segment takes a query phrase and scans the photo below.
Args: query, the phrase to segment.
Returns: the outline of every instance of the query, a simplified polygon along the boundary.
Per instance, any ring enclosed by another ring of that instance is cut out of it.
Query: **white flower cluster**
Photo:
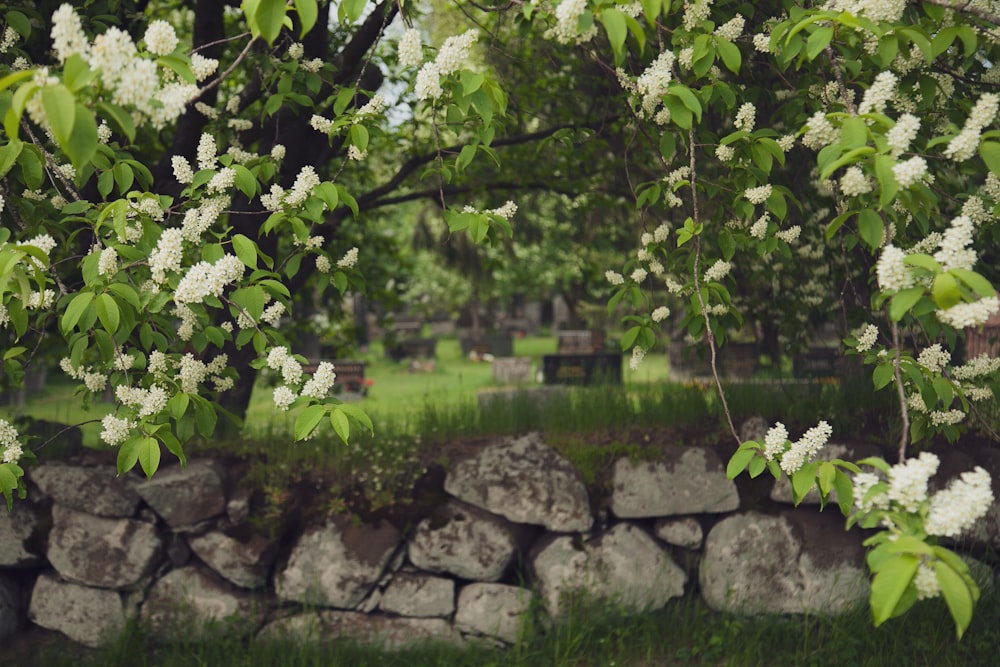
[[[111,413],[102,419],[103,430],[100,434],[100,438],[109,446],[115,446],[120,444],[129,438],[132,430],[136,428],[137,424],[127,419],[118,418]]]
[[[791,475],[813,459],[821,448],[825,445],[832,433],[832,429],[826,421],[820,421],[816,426],[812,427],[781,456],[780,467],[786,474]]]
[[[640,366],[646,354],[646,349],[641,346],[637,345],[632,348],[632,352],[629,364],[631,370],[636,371]]]
[[[730,271],[733,265],[729,262],[721,259],[715,262],[712,266],[707,269],[704,275],[705,282],[717,282],[723,279]]]
[[[1000,358],[991,357],[985,353],[966,361],[966,363],[952,369],[952,374],[955,379],[960,380],[969,380],[993,374],[1000,370]]]
[[[624,277],[619,273],[610,269],[605,272],[605,277],[611,285],[615,286],[619,286],[624,284]]]
[[[651,319],[655,322],[659,323],[669,317],[670,313],[670,309],[666,306],[660,306],[653,310],[651,315]]]
[[[806,130],[801,140],[804,146],[814,150],[818,150],[826,146],[839,142],[840,132],[827,118],[825,113],[821,110],[814,113],[814,115],[807,121]]]
[[[872,185],[870,181],[864,174],[860,167],[856,166],[851,166],[845,172],[840,181],[840,188],[843,195],[847,197],[853,197],[868,193],[872,191]]]
[[[944,152],[945,156],[959,162],[969,159],[978,151],[980,136],[984,128],[991,124],[995,118],[1000,104],[1000,96],[992,93],[982,94],[974,107],[961,132],[950,141]]]
[[[11,423],[4,419],[0,418],[0,450],[2,450],[2,463],[11,463],[16,464],[19,460],[23,452],[22,445],[19,440],[19,434],[17,430]]]
[[[359,255],[359,249],[356,247],[351,247],[337,263],[337,266],[341,268],[350,269],[356,266]]]
[[[417,66],[421,64],[423,59],[420,33],[417,29],[410,28],[405,31],[399,40],[397,47],[397,54],[400,65],[407,67]]]
[[[334,385],[336,377],[333,364],[329,362],[321,362],[314,373],[312,378],[307,381],[303,387],[302,391],[302,395],[319,399],[325,398],[328,394],[330,389]]]
[[[716,29],[714,34],[722,38],[731,42],[735,41],[742,35],[745,25],[745,20],[743,16],[737,13],[734,17]]]
[[[897,78],[895,74],[889,71],[884,71],[877,75],[871,86],[866,90],[858,109],[858,114],[865,114],[874,112],[883,113],[888,102],[894,95],[897,82]]]
[[[179,304],[194,303],[200,303],[208,296],[221,296],[226,286],[241,279],[245,271],[245,265],[234,255],[226,255],[213,264],[202,261],[190,267],[179,283],[174,294],[174,301]]]
[[[938,320],[957,329],[962,329],[979,326],[988,320],[1000,310],[1000,300],[996,297],[986,297],[970,303],[960,303],[947,309],[935,311]]]
[[[765,213],[753,223],[750,229],[750,235],[754,238],[761,240],[765,238],[768,228],[770,220],[770,217],[769,213]]]
[[[477,33],[473,30],[469,30],[461,35],[448,37],[440,48],[434,61],[425,63],[418,72],[415,84],[415,94],[419,100],[436,99],[443,93],[440,78],[458,71],[469,61],[469,56],[472,45],[477,41]]]
[[[787,229],[777,231],[775,235],[778,239],[790,244],[798,240],[801,233],[801,227],[798,225],[793,225]]]
[[[921,452],[917,458],[910,458],[892,467],[888,475],[888,501],[896,503],[906,512],[916,512],[927,497],[928,482],[938,469],[939,461],[937,456],[929,452]]]
[[[904,152],[908,150],[911,143],[916,137],[920,127],[920,120],[912,114],[906,113],[899,118],[894,126],[890,129],[886,135],[887,143],[891,150],[892,157],[898,157]]]
[[[858,336],[856,350],[863,353],[871,350],[877,341],[878,335],[878,328],[873,324],[868,324],[862,333]]]
[[[788,433],[786,427],[780,422],[776,422],[774,426],[769,429],[765,436],[764,443],[764,448],[762,453],[766,460],[770,461],[774,460],[778,455],[783,454],[788,444]]]
[[[942,372],[951,360],[951,353],[943,348],[938,342],[922,350],[917,357],[918,363],[932,371],[938,373]]]
[[[893,165],[892,169],[895,179],[901,188],[907,188],[916,183],[922,181],[927,172],[927,164],[924,158],[919,156],[915,156],[911,158]]]
[[[754,105],[748,102],[741,105],[734,120],[734,126],[739,130],[750,132],[754,130],[756,119],[756,109]]]
[[[883,250],[879,257],[876,267],[876,274],[878,285],[883,292],[894,293],[912,286],[914,281],[912,273],[904,262],[907,253],[889,243]]]
[[[732,146],[720,144],[716,149],[715,155],[720,161],[725,162],[732,160],[735,155],[735,150]]]
[[[952,410],[942,411],[937,410],[930,412],[929,417],[931,422],[934,426],[953,425],[961,422],[966,416],[964,412],[953,408]]]
[[[966,216],[960,215],[953,219],[948,230],[944,234],[938,250],[934,255],[934,259],[940,263],[944,272],[953,269],[972,269],[977,259],[977,252],[971,248],[974,226],[972,220]]]
[[[669,116],[663,116],[657,113],[657,109],[662,103],[662,99],[667,90],[672,77],[672,69],[675,59],[673,52],[665,49],[639,76],[635,82],[634,90],[641,98],[641,108],[643,116],[653,118],[655,122],[662,125],[669,121]]]
[[[107,375],[96,371],[89,367],[82,366],[78,368],[73,368],[70,358],[63,358],[60,362],[60,367],[68,376],[79,381],[83,382],[88,391],[92,393],[99,393],[104,391],[107,385],[108,378]]]
[[[140,387],[131,387],[124,385],[118,385],[115,389],[115,395],[117,400],[124,405],[136,409],[138,418],[156,415],[165,410],[170,397],[164,387],[155,384],[147,389]]]
[[[959,479],[952,481],[946,489],[938,492],[932,497],[924,527],[928,534],[954,538],[967,531],[980,517],[984,516],[991,506],[994,498],[990,474],[980,467],[976,467],[973,471],[963,472]]]
[[[143,40],[146,44],[147,49],[152,53],[158,56],[166,56],[172,54],[177,47],[179,41],[174,29],[170,24],[163,20],[157,20],[150,23],[145,33]]]
[[[764,185],[748,189],[744,192],[744,196],[752,203],[756,205],[763,204],[772,195],[772,187],[769,183]]]
[[[596,25],[581,34],[579,28],[579,18],[587,8],[587,0],[562,0],[553,13],[556,20],[556,25],[545,33],[546,38],[555,38],[557,42],[564,44],[577,43],[582,43],[590,40],[597,34]]]

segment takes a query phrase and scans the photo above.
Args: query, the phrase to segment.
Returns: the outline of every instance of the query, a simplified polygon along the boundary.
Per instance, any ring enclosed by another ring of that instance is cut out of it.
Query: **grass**
[[[994,666],[1000,633],[996,620],[1000,614],[1000,598],[994,590],[980,601],[975,618],[964,639],[957,641],[944,603],[938,600],[920,605],[905,616],[873,629],[867,608],[836,617],[810,616],[772,616],[742,617],[710,611],[694,594],[672,601],[658,611],[633,616],[602,605],[580,604],[558,623],[547,626],[537,623],[527,627],[520,641],[504,649],[476,643],[461,649],[442,645],[428,645],[392,652],[355,645],[348,641],[294,642],[260,640],[219,630],[200,640],[180,639],[165,644],[147,629],[135,624],[115,642],[102,649],[81,656],[77,647],[70,653],[60,641],[43,649],[34,663],[62,667],[138,667],[239,666],[302,667],[309,665],[364,667],[757,667],[785,666],[804,667],[881,667],[888,665],[951,667]]]

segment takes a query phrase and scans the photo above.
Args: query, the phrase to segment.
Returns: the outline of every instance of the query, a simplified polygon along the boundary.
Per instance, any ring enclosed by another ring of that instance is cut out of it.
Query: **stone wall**
[[[860,531],[845,532],[837,508],[791,507],[788,489],[778,485],[762,495],[760,485],[726,480],[722,458],[713,447],[676,446],[654,461],[621,458],[613,464],[607,489],[587,490],[577,470],[536,434],[498,439],[451,466],[442,485],[446,500],[407,526],[336,516],[274,532],[254,522],[251,496],[221,461],[194,460],[185,468],[165,467],[150,482],[135,474],[116,478],[112,466],[46,463],[31,469],[29,500],[16,502],[12,513],[0,512],[0,642],[34,624],[94,647],[119,630],[133,613],[161,628],[181,620],[195,633],[201,622],[239,617],[241,629],[269,636],[324,637],[340,634],[393,646],[427,638],[460,643],[476,637],[511,643],[534,614],[559,615],[569,593],[578,590],[636,611],[656,609],[688,591],[697,591],[712,608],[734,612],[836,613],[868,597]],[[995,506],[977,531],[978,545],[1000,546],[1000,510]],[[985,464],[997,480],[997,457],[988,455]],[[951,469],[968,469],[967,461],[957,460]],[[849,457],[856,453],[840,447],[835,454]]]

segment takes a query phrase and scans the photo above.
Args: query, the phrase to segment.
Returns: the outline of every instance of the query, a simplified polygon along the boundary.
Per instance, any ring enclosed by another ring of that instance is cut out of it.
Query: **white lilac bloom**
[[[397,52],[400,65],[407,67],[416,66],[422,64],[422,49],[419,31],[411,28],[405,31],[398,42]]]
[[[910,144],[916,137],[920,127],[920,122],[918,118],[912,114],[906,113],[899,118],[894,126],[890,129],[886,135],[887,143],[891,150],[891,156],[897,157],[909,149]]]
[[[127,440],[131,432],[136,427],[135,423],[128,420],[118,418],[113,415],[107,415],[102,420],[103,429],[100,436],[103,441],[110,446],[116,446]]]
[[[851,166],[845,172],[840,181],[840,188],[843,195],[847,197],[851,197],[872,192],[872,185],[859,166]]]
[[[927,488],[929,479],[938,470],[939,460],[937,456],[929,452],[921,452],[917,458],[910,458],[892,467],[888,475],[888,497],[890,501],[898,504],[906,512],[916,512],[920,506],[927,498]]]
[[[858,340],[856,348],[857,352],[866,352],[872,349],[877,341],[878,333],[877,327],[873,324],[868,324],[863,332],[858,336]]]
[[[320,399],[324,398],[334,384],[336,377],[333,364],[329,362],[321,362],[317,368],[311,379],[306,382],[302,390],[302,395]]]
[[[880,113],[884,111],[887,103],[891,99],[895,92],[897,78],[895,74],[888,71],[884,71],[877,75],[876,79],[865,93],[858,108],[858,114],[865,114],[875,112]]]
[[[157,20],[150,23],[145,33],[143,40],[146,44],[148,50],[152,53],[158,56],[166,56],[171,54],[176,48],[179,42],[174,29],[169,23],[163,20]]]
[[[972,245],[974,226],[972,220],[966,216],[960,215],[953,219],[949,228],[944,234],[938,250],[934,255],[934,259],[940,263],[944,271],[955,269],[962,269],[971,270],[976,262],[977,256],[976,251],[968,246]]]
[[[950,308],[936,311],[938,320],[957,329],[963,329],[978,326],[983,324],[1000,310],[1000,300],[996,297],[986,297],[970,303],[960,303]]]
[[[943,348],[940,344],[936,343],[922,350],[917,357],[917,362],[932,371],[940,373],[947,365],[951,360],[951,353]]]
[[[284,385],[274,388],[273,395],[273,399],[276,406],[279,409],[286,412],[297,397],[294,391]]]
[[[22,445],[19,440],[19,434],[16,428],[5,419],[0,418],[0,449],[3,452],[2,463],[17,463],[23,453],[22,449]]]
[[[805,464],[813,460],[817,453],[826,443],[832,433],[832,429],[826,421],[820,421],[816,426],[811,428],[785,452],[780,461],[781,468],[786,474],[791,475],[798,470]]]
[[[756,112],[755,106],[751,103],[744,103],[739,109],[734,121],[734,125],[737,129],[749,132],[753,132],[755,126]]]
[[[764,203],[771,195],[773,190],[771,184],[766,184],[745,190],[744,195],[750,202],[756,205]]]
[[[732,263],[719,259],[712,266],[707,269],[704,275],[704,280],[707,282],[718,282],[728,275],[732,267]]]
[[[887,292],[897,292],[912,286],[914,281],[912,274],[904,262],[906,252],[890,244],[883,249],[876,266],[876,274],[878,283],[881,290]]]
[[[51,34],[53,49],[60,63],[64,63],[71,55],[78,54],[86,59],[90,48],[90,43],[83,31],[81,19],[70,3],[64,3],[53,13]],[[5,34],[4,42],[8,41]],[[8,26],[7,31],[13,30]]]
[[[778,455],[783,453],[787,445],[788,437],[788,433],[786,427],[780,422],[776,422],[774,426],[770,428],[765,436],[764,443],[763,456],[769,461],[774,460]]]
[[[946,489],[938,492],[932,497],[924,526],[928,534],[954,538],[965,532],[980,518],[986,514],[993,502],[992,482],[989,473],[979,466],[972,471],[963,473],[960,478],[951,482]]]
[[[919,156],[915,156],[911,158],[893,165],[892,169],[895,179],[901,188],[907,188],[914,184],[919,183],[924,177],[927,172],[927,164],[925,159]]]

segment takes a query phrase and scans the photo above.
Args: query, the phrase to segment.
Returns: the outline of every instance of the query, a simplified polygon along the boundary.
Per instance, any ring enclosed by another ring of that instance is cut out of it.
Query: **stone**
[[[658,538],[672,545],[692,549],[700,548],[703,540],[703,531],[700,523],[693,516],[675,519],[660,519],[655,522],[654,533]]]
[[[378,581],[400,543],[401,536],[397,530],[388,523],[382,522],[374,526],[366,524],[356,525],[346,518],[337,517],[328,521],[325,525],[308,529],[302,534],[293,549],[286,565],[275,577],[275,588],[279,600],[301,602],[314,605],[350,609],[361,603]]]
[[[687,576],[666,551],[641,529],[629,523],[620,523],[593,540],[581,543],[568,536],[557,537],[535,555],[532,565],[548,610],[553,617],[559,615],[564,595],[581,593],[588,599],[597,599],[638,612],[662,608],[669,599],[683,595]]]
[[[588,530],[593,523],[587,491],[577,470],[554,450],[543,443],[541,435],[535,432],[519,437],[505,438],[484,448],[476,455],[454,465],[445,478],[445,490],[456,498],[518,523],[541,525],[554,532],[575,532]]]
[[[39,518],[34,508],[23,501],[18,500],[14,503],[11,511],[7,511],[6,506],[0,507],[0,567],[31,567],[41,563],[43,559],[35,553],[31,546],[33,537],[39,530]]]
[[[59,505],[53,505],[53,524],[49,539],[48,559],[61,576],[69,581],[102,588],[127,589],[142,585],[144,580],[154,569],[161,557],[162,541],[153,525],[138,520],[106,518],[72,510]]]
[[[46,572],[38,577],[32,592],[28,615],[33,622],[42,627],[60,632],[75,642],[89,646],[96,647],[120,634],[125,624],[125,615],[121,596],[117,591],[89,587],[70,582],[62,581],[54,572]]]
[[[156,581],[150,589],[142,606],[141,617],[158,630],[178,630],[199,635],[207,623],[250,618],[252,609],[251,598],[249,594],[214,576],[205,568],[196,565],[172,570]]]
[[[178,465],[163,468],[151,479],[137,485],[137,491],[146,503],[173,529],[190,527],[226,512],[226,500],[223,488],[223,480],[215,464],[211,460],[191,460],[185,468]]]
[[[614,465],[612,475],[612,493],[609,505],[612,512],[620,518],[638,518],[707,513],[722,513],[738,509],[740,500],[735,483],[726,477],[725,467],[713,448],[696,446],[680,446],[664,449],[666,461],[634,461],[627,458],[618,459]]]
[[[493,637],[510,644],[516,642],[526,622],[532,599],[532,592],[526,588],[496,583],[472,583],[462,588],[459,595],[454,624],[457,629],[463,632]]]
[[[47,462],[28,470],[28,476],[39,488],[43,494],[59,504],[95,515],[116,518],[132,518],[141,499],[135,489],[137,481],[134,475],[118,475],[114,465],[91,466],[77,466],[54,462]],[[101,493],[93,492],[99,488]]]
[[[188,539],[188,544],[193,553],[215,572],[237,586],[249,589],[257,589],[266,586],[268,574],[276,549],[276,545],[261,535],[252,535],[244,541],[232,537],[221,531],[212,531],[202,535]]]
[[[409,617],[448,617],[455,611],[455,582],[450,579],[431,576],[420,573],[399,572],[394,575],[389,585],[382,594],[378,607],[383,611]]]
[[[498,357],[493,360],[492,364],[493,378],[495,382],[502,385],[522,383],[530,382],[531,378],[532,357]]]
[[[426,571],[437,573],[446,572],[465,579],[480,581],[496,581],[502,577],[513,557],[517,547],[512,531],[504,521],[475,508],[451,502],[437,510],[432,516],[420,522],[408,542],[408,556],[413,565]]]
[[[841,515],[834,512],[822,513],[800,508],[776,516],[750,512],[726,517],[713,527],[706,538],[699,576],[702,595],[708,605],[715,610],[740,614],[779,613],[835,614],[847,610],[867,598],[869,587],[859,531],[845,532]]]
[[[275,620],[265,626],[258,635],[258,639],[291,640],[308,641],[320,638],[324,640],[340,637],[365,645],[375,646],[387,650],[398,650],[430,643],[441,643],[459,646],[463,643],[461,635],[443,618],[415,618],[378,616],[349,611],[325,610],[296,615]]]
[[[16,634],[20,628],[22,615],[20,596],[20,587],[17,580],[13,576],[0,574],[0,643]]]

